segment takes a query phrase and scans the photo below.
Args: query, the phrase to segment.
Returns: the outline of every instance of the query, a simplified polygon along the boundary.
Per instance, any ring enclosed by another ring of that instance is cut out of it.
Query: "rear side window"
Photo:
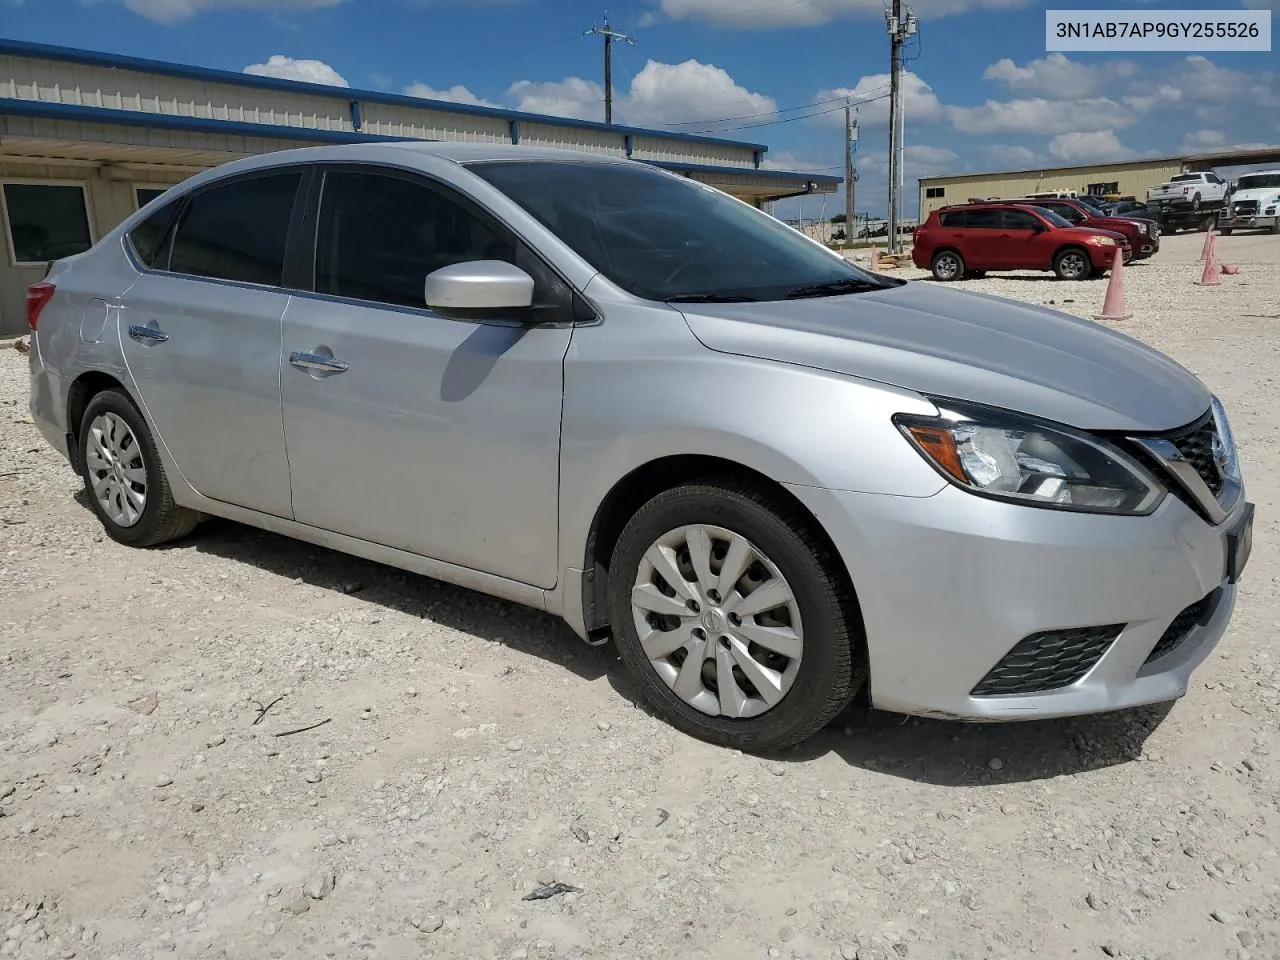
[[[136,255],[148,268],[168,269],[168,247],[169,229],[176,212],[181,202],[169,204],[154,213],[135,226],[129,234],[129,239]]]
[[[1000,229],[1000,208],[972,209],[966,213],[965,226],[969,228],[986,229]]]
[[[965,226],[966,216],[965,211],[953,211],[940,214],[939,218],[939,222],[942,227],[951,228],[960,228]]]
[[[477,260],[497,260],[516,263],[516,242],[497,226],[441,192],[403,178],[374,173],[337,171],[325,173],[316,238],[315,290],[320,293],[393,305],[425,308],[424,287],[426,276],[435,270],[458,263]]]
[[[173,272],[196,276],[274,286],[282,285],[286,247],[295,200],[302,175],[297,171],[239,180],[202,191],[189,199],[174,236],[170,265]]]

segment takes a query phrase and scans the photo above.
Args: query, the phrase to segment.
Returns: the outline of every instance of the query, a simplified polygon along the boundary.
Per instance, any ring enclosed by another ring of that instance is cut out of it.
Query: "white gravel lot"
[[[1280,416],[1280,237],[1223,237],[1219,253],[1242,270],[1213,289],[1193,285],[1202,234],[1168,238],[1159,257],[1128,269],[1129,332],[1172,354],[1225,396],[1258,512],[1256,544],[1233,627],[1183,700],[1169,708],[1052,723],[976,726],[875,715],[864,731],[829,730],[797,752],[765,761],[685,739],[638,708],[611,648],[585,648],[559,622],[536,612],[228,523],[211,522],[171,549],[135,552],[104,538],[67,466],[46,447],[28,418],[26,357],[0,350],[0,957],[422,958],[950,958],[1101,957],[1257,960],[1280,957],[1280,654],[1280,558],[1275,545]],[[1101,303],[1106,281],[1065,284],[1026,274],[964,285],[1091,315]],[[521,898],[552,880],[581,889],[543,901]]]

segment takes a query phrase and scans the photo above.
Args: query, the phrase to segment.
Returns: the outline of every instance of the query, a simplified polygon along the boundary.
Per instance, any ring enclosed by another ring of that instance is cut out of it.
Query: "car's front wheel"
[[[82,474],[92,508],[111,538],[127,545],[142,547],[153,546],[185,536],[195,527],[200,515],[176,504],[147,425],[129,397],[121,390],[111,389],[96,394],[88,403],[81,422],[79,444]]]
[[[1057,278],[1064,280],[1086,280],[1093,274],[1093,267],[1088,255],[1085,251],[1075,248],[1069,248],[1060,252],[1054,259],[1053,268]]]
[[[783,498],[735,483],[692,483],[659,494],[639,509],[623,530],[610,563],[609,598],[614,637],[621,657],[648,703],[671,725],[701,740],[754,752],[773,752],[804,741],[832,720],[862,686],[867,672],[860,616],[832,548],[812,530],[811,520]]]
[[[955,250],[945,250],[938,253],[932,258],[931,265],[932,273],[935,279],[941,282],[949,282],[963,279],[967,270],[964,258]]]

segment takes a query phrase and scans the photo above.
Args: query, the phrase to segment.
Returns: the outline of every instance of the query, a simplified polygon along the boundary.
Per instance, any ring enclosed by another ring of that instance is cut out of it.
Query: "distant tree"
[[[846,216],[844,213],[840,213],[830,218],[830,223],[835,224],[842,224],[846,222]]]

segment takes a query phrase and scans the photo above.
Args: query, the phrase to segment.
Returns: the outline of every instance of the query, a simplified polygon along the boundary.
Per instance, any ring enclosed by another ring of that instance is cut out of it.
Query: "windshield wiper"
[[[787,294],[787,299],[794,299],[833,296],[858,292],[865,292],[883,289],[883,284],[856,278],[847,278],[820,284],[796,288]]]
[[[758,298],[747,296],[707,293],[695,294],[678,295],[668,298],[663,302],[670,303],[726,303],[749,302],[758,302]]]

